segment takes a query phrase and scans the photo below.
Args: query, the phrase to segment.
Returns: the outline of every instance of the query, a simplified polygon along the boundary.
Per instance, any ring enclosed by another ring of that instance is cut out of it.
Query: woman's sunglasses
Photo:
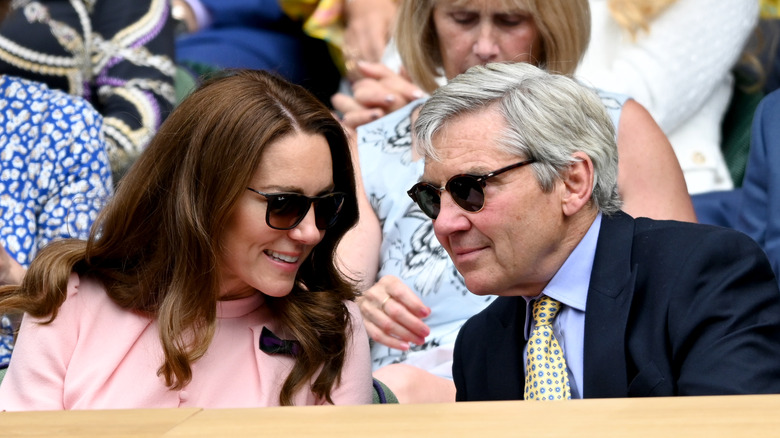
[[[335,224],[346,197],[345,193],[337,192],[330,193],[320,196],[310,197],[296,193],[264,193],[248,187],[246,189],[266,198],[267,204],[265,220],[269,227],[279,230],[289,230],[298,226],[307,214],[312,204],[314,205],[316,227],[320,230],[326,230]]]
[[[441,207],[441,193],[445,190],[449,192],[454,202],[466,212],[480,212],[485,206],[485,194],[484,189],[488,179],[508,171],[534,162],[534,159],[528,159],[502,168],[483,175],[462,174],[456,175],[449,179],[444,187],[440,188],[425,182],[416,183],[407,193],[426,215],[433,219],[438,217]]]

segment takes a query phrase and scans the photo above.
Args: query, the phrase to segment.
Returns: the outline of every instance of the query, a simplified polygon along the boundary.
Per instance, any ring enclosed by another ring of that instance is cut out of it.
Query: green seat
[[[744,76],[737,73],[731,101],[721,125],[722,137],[721,149],[735,187],[741,187],[744,178],[750,145],[750,135],[753,116],[758,105],[765,94],[761,91],[745,91],[746,80]]]

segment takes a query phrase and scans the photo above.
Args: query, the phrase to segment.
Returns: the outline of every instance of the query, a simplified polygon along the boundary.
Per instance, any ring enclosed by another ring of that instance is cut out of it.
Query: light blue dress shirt
[[[561,309],[553,322],[553,331],[564,352],[564,356],[567,366],[572,398],[582,398],[583,390],[583,363],[585,315],[588,290],[602,217],[600,212],[587,232],[564,263],[539,296],[535,297],[524,297],[528,303],[525,324],[525,338],[527,342],[534,325],[532,312],[534,301],[543,295],[548,296],[562,303]],[[523,357],[525,363],[527,354],[524,347]]]

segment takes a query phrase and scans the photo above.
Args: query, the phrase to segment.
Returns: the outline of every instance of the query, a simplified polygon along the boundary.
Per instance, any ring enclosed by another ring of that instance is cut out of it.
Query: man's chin
[[[464,275],[465,284],[467,288],[472,294],[480,296],[492,295],[496,294],[496,290],[495,286],[485,279],[475,275],[470,276]]]

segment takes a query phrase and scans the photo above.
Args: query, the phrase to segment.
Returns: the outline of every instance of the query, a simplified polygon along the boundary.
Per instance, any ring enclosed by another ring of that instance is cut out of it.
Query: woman
[[[33,262],[21,286],[0,289],[0,309],[26,311],[7,376],[0,389],[0,410],[176,407],[180,406],[225,407],[336,403],[370,403],[372,389],[367,340],[354,299],[356,291],[333,264],[336,244],[357,219],[354,178],[348,145],[341,126],[315,98],[301,88],[262,72],[243,71],[207,82],[177,108],[119,186],[116,195],[101,214],[87,242],[64,239],[45,248]]]
[[[174,105],[174,37],[169,0],[140,0],[119,2],[99,0],[20,0],[12,2],[14,10],[0,28],[0,72],[46,83],[52,88],[85,98],[103,115],[106,141],[114,179],[118,181],[149,142]]]
[[[0,285],[19,285],[30,262],[41,248],[53,240],[64,238],[86,238],[102,206],[114,189],[104,136],[103,118],[87,101],[56,89],[50,89],[46,84],[0,73],[0,106],[3,110],[3,122],[0,138],[0,258]],[[20,315],[0,315],[0,374],[8,365],[13,347],[14,334]],[[5,18],[11,7],[12,0],[0,0],[0,22]]]
[[[734,87],[732,72],[758,21],[760,4],[755,0],[726,0],[715,2],[707,0],[591,0],[592,26],[590,47],[577,71],[579,79],[596,87],[630,95],[648,109],[670,140],[685,176],[688,191],[692,194],[733,188],[733,183],[721,150],[722,138],[722,121],[727,112]],[[706,10],[706,20],[701,14]]]
[[[339,250],[343,263],[363,279],[365,291],[360,304],[369,334],[376,342],[372,351],[376,376],[390,387],[401,401],[435,401],[454,400],[454,386],[449,378],[452,347],[458,330],[466,319],[489,304],[490,299],[470,295],[446,254],[434,237],[430,221],[410,200],[405,192],[422,176],[423,162],[412,154],[410,130],[413,112],[423,101],[417,101],[373,123],[360,127],[357,132],[364,196],[360,197],[361,222]],[[435,89],[440,71],[449,79],[474,65],[502,61],[529,62],[562,74],[572,74],[587,47],[590,25],[587,0],[540,0],[536,1],[488,0],[402,1],[400,6],[396,39],[404,65],[412,79],[427,91]],[[619,186],[626,211],[635,216],[695,220],[681,171],[668,141],[649,115],[640,105],[624,96],[600,93],[618,129],[620,161]],[[355,97],[360,98],[361,92],[357,83]],[[347,106],[358,103],[348,100]]]

